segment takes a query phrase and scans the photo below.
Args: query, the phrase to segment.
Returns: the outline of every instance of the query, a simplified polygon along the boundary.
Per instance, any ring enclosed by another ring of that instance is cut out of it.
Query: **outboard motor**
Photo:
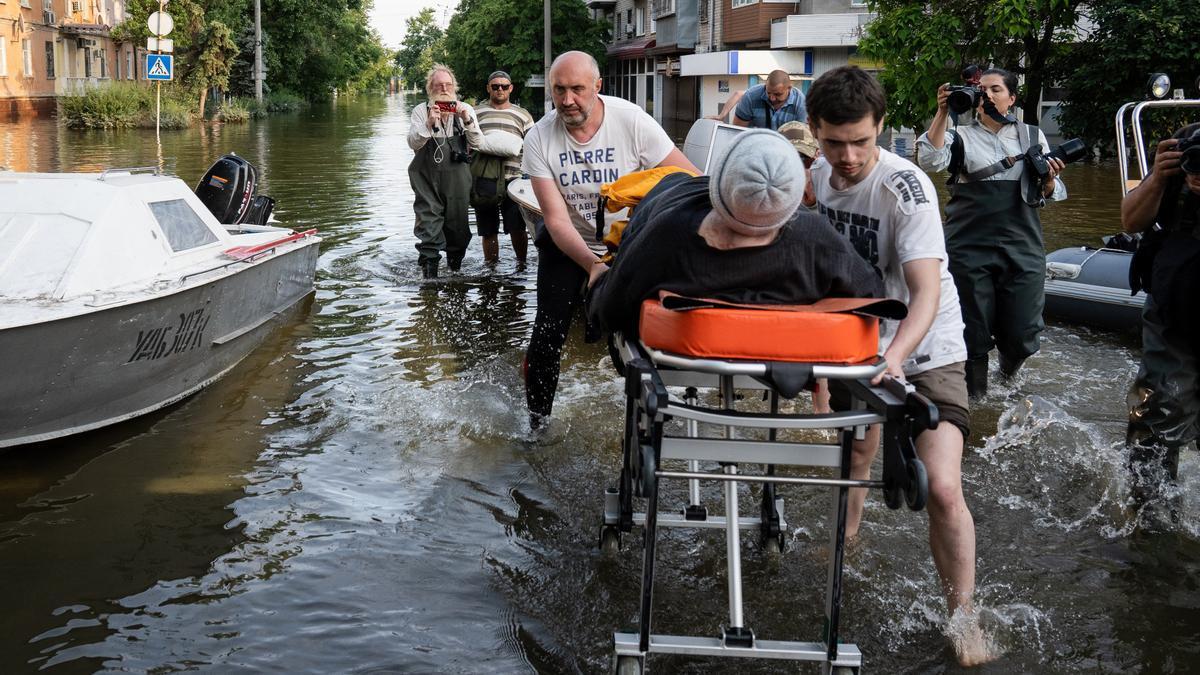
[[[220,223],[229,225],[242,224],[266,225],[274,205],[274,199],[263,195],[255,196],[257,177],[255,169],[248,161],[232,153],[222,157],[211,166],[195,189],[195,193]]]

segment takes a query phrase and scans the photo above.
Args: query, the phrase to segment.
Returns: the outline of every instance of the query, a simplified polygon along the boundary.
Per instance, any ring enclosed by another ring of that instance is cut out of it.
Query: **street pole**
[[[552,109],[551,89],[550,78],[551,56],[551,0],[543,0],[544,26],[544,96],[545,112],[549,113]]]
[[[262,87],[263,83],[262,72],[262,49],[261,26],[261,0],[255,0],[254,9],[255,10],[254,17],[255,63],[254,70],[255,96],[257,101],[261,103],[263,96]]]
[[[161,112],[161,81],[156,82],[156,141],[158,148],[159,154],[161,157],[161,138],[160,134]],[[159,12],[165,12],[166,0],[159,0]],[[162,35],[157,35],[158,40],[162,41]],[[160,49],[156,52],[161,54],[161,44],[159,44]]]

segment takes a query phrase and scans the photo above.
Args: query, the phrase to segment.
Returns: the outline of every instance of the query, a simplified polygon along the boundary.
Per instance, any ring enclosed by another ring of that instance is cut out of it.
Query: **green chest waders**
[[[950,186],[951,198],[946,208],[946,238],[949,266],[959,295],[965,327],[964,336],[968,352],[968,382],[973,368],[982,379],[974,388],[981,395],[986,389],[987,355],[994,345],[999,350],[1002,370],[1010,376],[1023,360],[1039,349],[1038,335],[1044,327],[1042,316],[1044,301],[1045,256],[1040,219],[1035,208],[1025,202],[1022,195],[1027,193],[1025,181],[997,180],[954,184]]]
[[[414,233],[418,240],[416,247],[419,253],[419,261],[423,266],[432,263],[435,267],[439,259],[439,251],[445,251],[449,267],[456,270],[464,255],[471,237],[468,220],[471,178],[468,164],[452,161],[452,152],[466,150],[467,144],[460,127],[456,125],[454,134],[448,137],[438,135],[428,141],[416,154],[408,168],[410,185],[414,193],[414,209],[416,218]]]

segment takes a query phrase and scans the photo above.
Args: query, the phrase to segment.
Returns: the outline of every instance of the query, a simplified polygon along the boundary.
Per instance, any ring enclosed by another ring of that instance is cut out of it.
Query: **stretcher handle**
[[[766,362],[756,361],[740,361],[685,357],[658,350],[639,342],[641,346],[655,364],[665,365],[685,370],[692,370],[722,375],[764,376],[769,372],[769,366]],[[881,359],[875,363],[846,365],[828,364],[812,364],[812,377],[840,380],[872,379],[886,370],[887,363]],[[903,394],[897,394],[898,398],[902,398]]]

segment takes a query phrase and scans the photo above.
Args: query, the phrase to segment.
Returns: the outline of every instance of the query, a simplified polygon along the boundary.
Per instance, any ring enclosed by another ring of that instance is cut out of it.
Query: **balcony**
[[[876,14],[858,13],[841,13],[837,14],[815,14],[789,15],[771,23],[771,49],[807,48],[816,47],[852,47],[857,45],[864,26],[875,18]]]
[[[586,7],[589,9],[614,9],[617,3],[616,0],[586,0]]]

